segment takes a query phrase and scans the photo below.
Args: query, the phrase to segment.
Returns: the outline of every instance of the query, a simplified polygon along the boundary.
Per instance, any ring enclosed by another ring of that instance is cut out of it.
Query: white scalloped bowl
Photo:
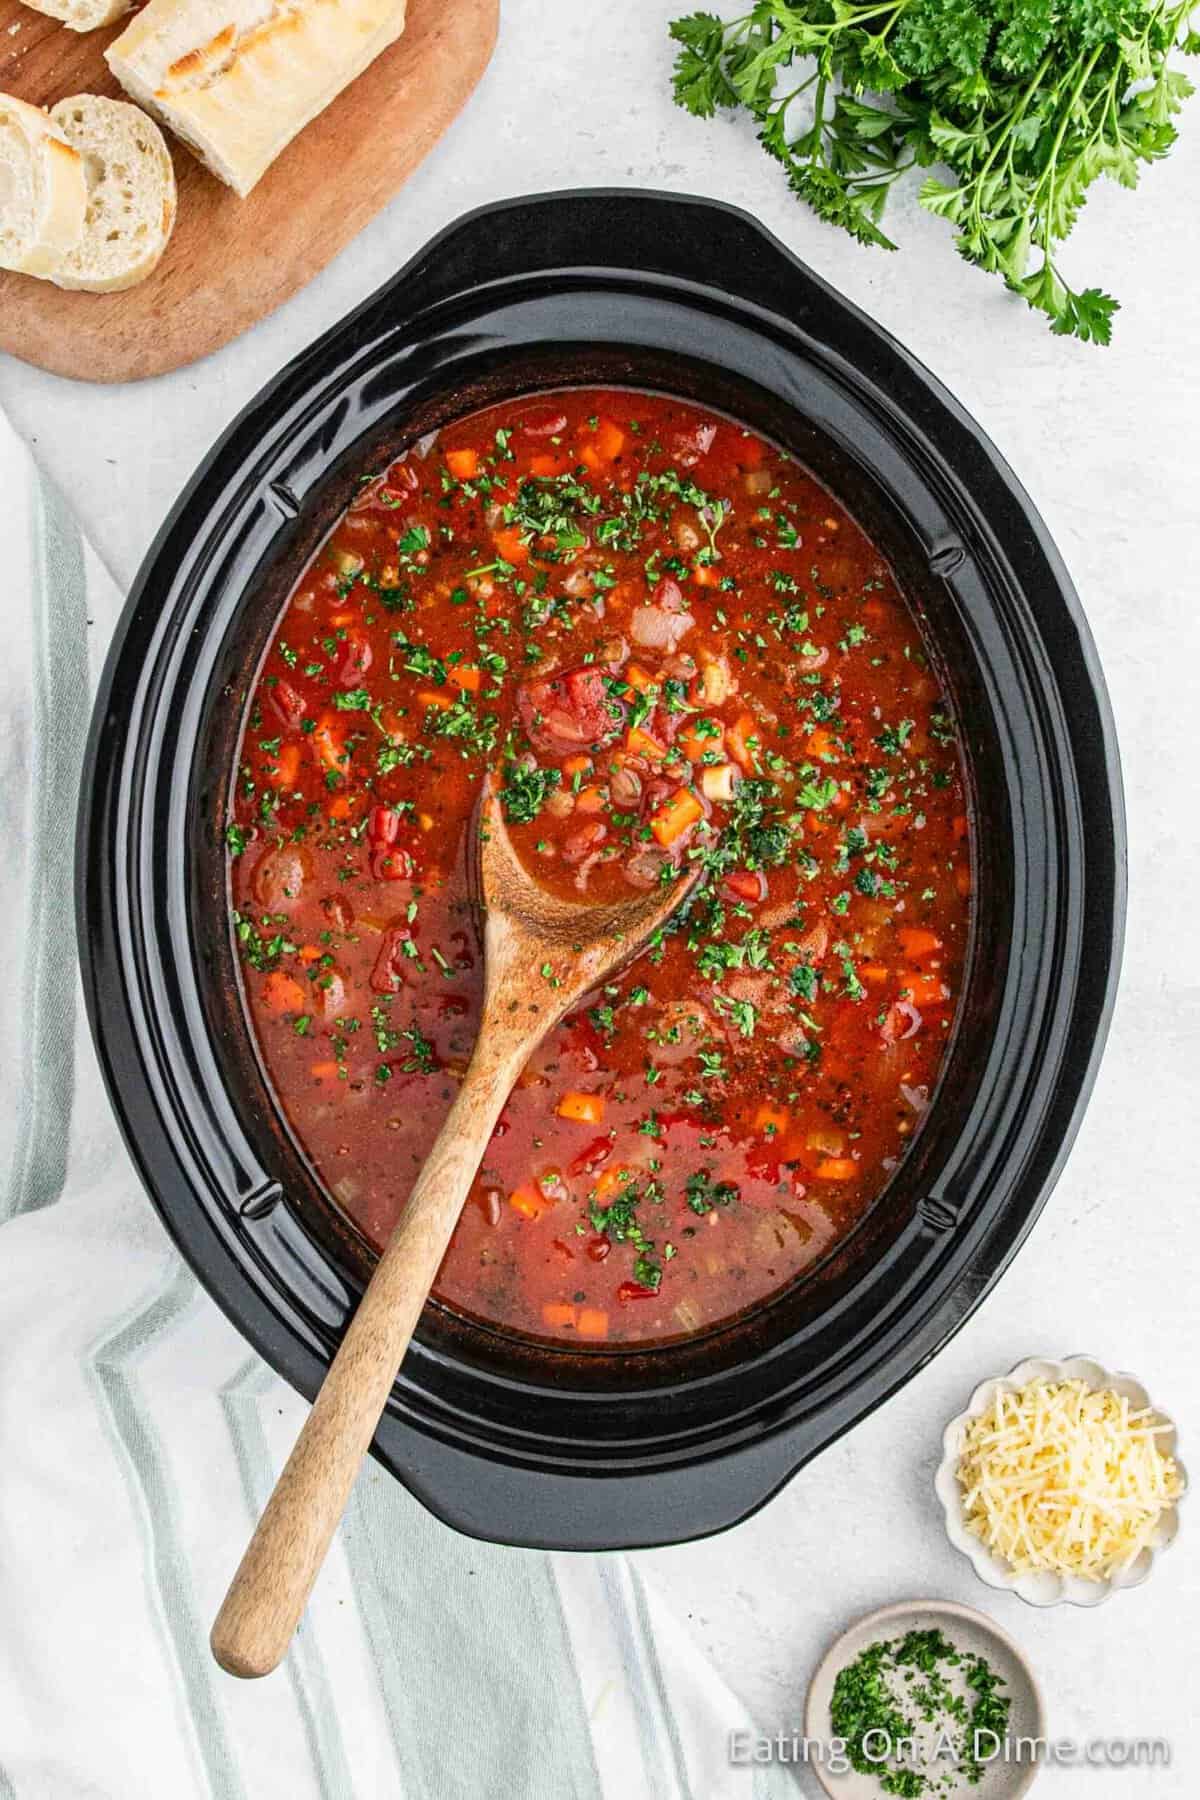
[[[1011,1591],[1027,1603],[1041,1607],[1064,1603],[1085,1607],[1097,1606],[1117,1591],[1141,1585],[1150,1575],[1158,1552],[1167,1549],[1179,1531],[1178,1501],[1163,1511],[1149,1543],[1128,1567],[1102,1582],[1048,1572],[1017,1574],[1011,1565],[994,1553],[966,1526],[957,1470],[969,1421],[987,1409],[999,1388],[1015,1391],[1035,1378],[1051,1381],[1081,1379],[1093,1390],[1111,1389],[1127,1398],[1133,1407],[1150,1409],[1170,1430],[1160,1440],[1161,1446],[1175,1461],[1186,1498],[1189,1478],[1178,1454],[1175,1423],[1152,1402],[1144,1385],[1128,1372],[1109,1370],[1092,1357],[1077,1355],[1061,1360],[1033,1357],[1020,1363],[1005,1376],[988,1379],[974,1390],[967,1409],[948,1424],[943,1435],[944,1454],[933,1484],[943,1509],[949,1542],[970,1560],[979,1578],[993,1588]]]

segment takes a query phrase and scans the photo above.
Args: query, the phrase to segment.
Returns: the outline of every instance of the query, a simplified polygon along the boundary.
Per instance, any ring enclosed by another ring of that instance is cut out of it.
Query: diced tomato
[[[617,1289],[617,1300],[623,1303],[655,1298],[658,1290],[638,1283],[632,1280],[628,1280],[621,1283]]]
[[[381,849],[371,858],[371,870],[375,879],[381,881],[411,880],[416,872],[413,858],[407,850],[397,844]]]
[[[726,873],[722,879],[721,886],[726,895],[747,904],[759,904],[768,897],[768,883],[766,875],[762,871],[734,870]]]
[[[348,631],[335,676],[341,688],[350,689],[358,687],[372,665],[373,655],[371,644],[361,631]]]
[[[517,706],[522,725],[535,748],[550,754],[566,754],[584,747],[601,748],[614,741],[623,728],[625,713],[622,703],[611,695],[603,671],[593,665],[563,671],[548,678],[527,683],[517,689]]]
[[[287,728],[293,731],[298,729],[307,712],[307,705],[302,695],[285,679],[280,679],[267,689],[268,704]]]
[[[401,819],[400,814],[393,808],[383,805],[376,805],[369,812],[367,822],[367,833],[372,845],[384,847],[395,843],[399,834]]]
[[[570,1173],[576,1177],[595,1174],[611,1156],[614,1145],[612,1137],[604,1136],[592,1140],[588,1145],[575,1156],[570,1165]]]
[[[463,664],[453,664],[447,666],[447,675],[450,682],[465,692],[476,692],[480,689],[482,681],[481,671],[476,667]]]
[[[371,974],[370,983],[373,990],[380,993],[392,993],[398,991],[408,977],[408,971],[415,970],[416,946],[411,931],[406,927],[392,927],[385,934]]]
[[[514,426],[516,430],[530,437],[543,438],[560,436],[567,430],[568,422],[567,415],[551,403],[537,403],[519,412],[514,419]]]

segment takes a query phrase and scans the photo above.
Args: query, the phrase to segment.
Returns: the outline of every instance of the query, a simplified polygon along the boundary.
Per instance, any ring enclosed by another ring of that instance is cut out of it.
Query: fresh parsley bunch
[[[1200,36],[1188,24],[1200,0],[870,0],[760,0],[730,23],[703,11],[675,20],[670,33],[680,45],[673,78],[677,102],[700,117],[743,106],[756,119],[763,147],[784,166],[789,186],[823,218],[865,243],[894,248],[880,226],[891,185],[908,167],[946,165],[953,179],[925,178],[920,203],[955,225],[957,248],[966,259],[1001,275],[1008,286],[1049,317],[1053,332],[1107,345],[1117,301],[1097,288],[1073,291],[1056,264],[1056,249],[1074,225],[1090,184],[1103,174],[1135,187],[1140,164],[1164,158],[1177,138],[1172,119],[1194,87],[1168,60],[1173,48],[1200,53]],[[796,64],[795,86],[781,74]]]

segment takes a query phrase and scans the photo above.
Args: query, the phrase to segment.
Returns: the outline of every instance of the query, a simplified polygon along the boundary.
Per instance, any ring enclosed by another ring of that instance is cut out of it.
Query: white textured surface
[[[1149,1584],[1092,1613],[1036,1612],[982,1587],[946,1542],[931,1489],[942,1427],[980,1378],[1029,1354],[1085,1351],[1139,1373],[1180,1424],[1186,1459],[1200,1390],[1194,1296],[1199,1275],[1200,979],[1194,919],[1200,876],[1197,794],[1200,519],[1200,346],[1196,331],[1200,102],[1184,113],[1184,141],[1135,196],[1110,188],[1095,196],[1067,252],[1068,271],[1121,297],[1114,347],[1104,352],[1053,339],[1040,321],[953,254],[945,227],[902,203],[893,214],[901,255],[861,250],[794,204],[746,129],[691,121],[668,103],[667,0],[598,8],[589,0],[511,0],[495,61],[471,107],[396,201],[310,288],[248,336],[204,364],[135,389],[83,389],[6,361],[0,365],[0,402],[74,502],[84,528],[125,585],[168,505],[213,438],[262,382],[461,211],[504,195],[582,184],[651,185],[740,203],[920,355],[989,430],[1042,509],[1082,593],[1109,677],[1125,761],[1132,879],[1125,971],[1110,1047],[1091,1108],[1060,1186],[1017,1264],[952,1345],[886,1408],[829,1451],[756,1520],[716,1541],[645,1556],[639,1561],[767,1727],[797,1726],[807,1677],[826,1642],[858,1611],[910,1595],[940,1594],[988,1609],[1026,1648],[1045,1683],[1052,1732],[1078,1737],[1168,1736],[1176,1747],[1171,1771],[1046,1771],[1036,1791],[1121,1800],[1200,1793],[1193,1702],[1200,1520],[1185,1510],[1180,1541]]]

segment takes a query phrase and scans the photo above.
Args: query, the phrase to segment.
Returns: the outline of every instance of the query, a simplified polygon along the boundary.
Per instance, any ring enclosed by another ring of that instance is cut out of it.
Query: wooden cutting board
[[[246,200],[240,200],[170,137],[179,189],[177,225],[161,265],[143,284],[122,293],[99,295],[63,291],[41,280],[0,271],[0,350],[67,377],[113,383],[161,374],[208,355],[276,308],[322,269],[392,197],[454,119],[484,72],[497,36],[500,0],[410,0],[405,33],[287,148]],[[121,96],[102,56],[125,22],[80,35],[14,0],[0,0],[0,90],[43,106],[80,92]]]

